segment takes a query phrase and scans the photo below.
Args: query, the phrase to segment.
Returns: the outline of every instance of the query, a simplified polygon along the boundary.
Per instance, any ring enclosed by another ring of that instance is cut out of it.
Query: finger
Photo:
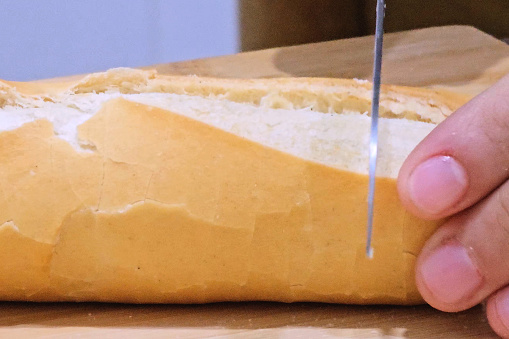
[[[398,189],[402,201],[409,211],[423,218],[436,219],[452,215],[476,203],[508,178],[509,172],[509,74],[488,90],[478,96],[461,108],[440,124],[420,143],[407,159],[401,168],[398,180]]]
[[[509,338],[509,287],[505,287],[490,297],[487,302],[486,309],[487,317],[491,327],[498,335],[504,338]]]
[[[417,261],[416,274],[416,280],[419,290],[424,298],[429,304],[438,309],[451,312],[465,310],[477,304],[502,287],[509,284],[509,182],[506,182],[482,202],[452,218],[431,237],[423,249]]]

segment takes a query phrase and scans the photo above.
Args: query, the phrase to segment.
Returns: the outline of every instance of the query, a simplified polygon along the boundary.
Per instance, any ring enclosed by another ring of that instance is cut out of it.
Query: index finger
[[[428,219],[437,219],[452,215],[473,205],[509,178],[509,74],[492,87],[479,95],[459,109],[432,131],[411,153],[401,168],[398,179],[398,189],[402,202],[408,210],[418,216]]]

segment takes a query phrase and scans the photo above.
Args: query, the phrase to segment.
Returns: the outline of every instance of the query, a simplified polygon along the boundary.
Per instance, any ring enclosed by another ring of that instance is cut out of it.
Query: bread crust
[[[97,93],[112,91],[127,93],[160,92],[204,96],[217,96],[236,102],[266,105],[275,108],[293,108],[312,107],[319,111],[327,112],[330,106],[338,113],[344,108],[366,112],[370,111],[371,83],[365,80],[349,79],[315,78],[234,79],[225,79],[190,76],[181,76],[161,75],[154,71],[120,68],[101,73],[90,74],[79,80],[60,82],[49,81],[27,82],[0,81],[0,107],[21,98],[40,97],[49,100],[70,94]],[[397,117],[435,123],[439,123],[454,111],[469,100],[469,96],[444,90],[385,85],[381,86],[380,116],[392,118]],[[420,110],[420,114],[415,113],[416,104]]]
[[[394,178],[378,178],[376,186],[374,241],[375,255],[371,261],[364,254],[366,214],[367,176],[336,169],[281,152],[173,112],[120,99],[108,101],[91,119],[79,126],[79,137],[94,147],[92,153],[79,152],[55,135],[52,124],[45,120],[36,120],[13,130],[0,133],[0,261],[0,299],[40,301],[97,301],[143,303],[197,303],[221,301],[266,300],[287,302],[302,301],[366,304],[415,304],[423,302],[414,283],[413,271],[416,257],[426,240],[443,221],[423,221],[408,214],[399,202]],[[272,101],[268,105],[315,105],[342,95],[341,105],[364,107],[369,100],[370,85],[353,80],[327,79],[289,79],[233,80],[164,76],[151,72],[121,69],[89,76],[76,83],[22,83],[4,82],[0,84],[0,105],[29,104],[35,97],[50,100],[75,93],[153,91],[221,96],[235,101],[261,105],[269,93],[277,93],[282,102]],[[437,107],[446,116],[468,98],[436,91],[385,86],[383,100],[404,102],[411,100]],[[385,114],[396,114],[386,104]],[[434,116],[417,118],[423,120],[441,119]],[[398,113],[409,115],[410,109]]]

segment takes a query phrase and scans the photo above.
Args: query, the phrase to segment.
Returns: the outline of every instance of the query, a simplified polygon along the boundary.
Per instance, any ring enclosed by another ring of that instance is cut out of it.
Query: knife
[[[376,23],[375,40],[373,74],[373,90],[371,116],[371,127],[369,143],[369,173],[368,196],[368,210],[367,227],[366,250],[366,254],[371,260],[373,257],[372,239],[373,223],[374,202],[376,167],[377,163],[378,141],[378,120],[381,78],[383,39],[383,26],[385,14],[385,5],[384,0],[377,0],[376,15]]]

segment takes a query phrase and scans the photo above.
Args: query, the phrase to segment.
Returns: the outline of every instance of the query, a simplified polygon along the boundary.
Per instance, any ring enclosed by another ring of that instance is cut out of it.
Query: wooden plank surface
[[[83,338],[169,338],[173,337],[188,338],[369,338],[497,338],[487,324],[480,306],[465,312],[453,314],[442,313],[425,306],[412,307],[335,305],[306,303],[291,304],[257,303],[223,303],[204,305],[148,305],[82,304],[44,304],[0,303],[0,338],[31,338],[35,337],[54,338],[66,338],[72,336]]]
[[[444,87],[461,92],[476,94],[484,89],[509,72],[509,45],[471,27],[465,26],[450,26],[387,34],[384,42],[383,75],[382,82],[390,84],[416,86]],[[235,55],[151,66],[162,73],[173,74],[194,74],[206,76],[251,78],[300,76],[313,77],[330,77],[372,79],[373,36],[310,44],[243,53]]]
[[[357,306],[314,304],[236,303],[185,306],[173,305],[52,304],[13,303],[0,303],[0,338],[31,338],[35,337],[54,338],[81,337],[121,338],[128,337],[232,338],[487,338],[496,337],[487,324],[481,307],[455,314],[442,313],[429,307]],[[453,26],[390,34],[386,36],[383,79],[385,83],[418,86],[442,87],[475,95],[509,72],[509,46],[471,27]],[[370,79],[371,75],[373,37],[359,38],[253,52],[222,57],[151,66],[164,74],[193,74],[221,77],[256,77],[301,76],[334,77]]]

